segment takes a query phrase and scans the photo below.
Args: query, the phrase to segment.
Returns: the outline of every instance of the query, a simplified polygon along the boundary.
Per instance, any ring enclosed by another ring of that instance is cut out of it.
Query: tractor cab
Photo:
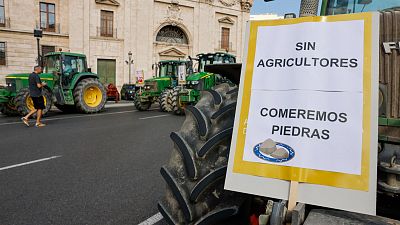
[[[168,77],[177,78],[178,71],[178,67],[181,65],[186,65],[187,69],[189,67],[187,61],[179,61],[171,60],[167,60],[165,61],[160,61],[158,64],[158,77]]]
[[[229,64],[236,63],[236,57],[233,55],[226,53],[222,53],[216,52],[218,53],[199,54],[197,55],[198,65],[198,72],[204,72],[204,69],[205,65],[216,64]]]
[[[187,77],[187,88],[201,90],[210,88],[223,79],[220,75],[206,72],[205,73],[204,69],[206,65],[225,64],[232,64],[236,63],[236,56],[226,53],[222,53],[218,52],[215,53],[198,54],[195,60],[198,61],[197,70],[198,72],[191,75]]]
[[[43,72],[46,73],[50,73],[54,74],[59,75],[61,80],[61,85],[65,88],[69,88],[71,84],[75,74],[89,72],[87,68],[86,60],[86,56],[84,55],[72,53],[53,52],[45,55],[44,59],[44,63]]]

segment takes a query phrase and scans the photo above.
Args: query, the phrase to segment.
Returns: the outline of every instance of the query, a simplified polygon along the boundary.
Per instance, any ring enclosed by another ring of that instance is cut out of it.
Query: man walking
[[[42,69],[39,65],[34,67],[34,72],[29,75],[29,93],[34,105],[34,109],[29,112],[26,116],[21,118],[22,122],[27,126],[29,127],[29,117],[36,113],[37,117],[35,126],[38,127],[42,127],[46,125],[42,123],[41,124],[41,119],[42,113],[45,108],[44,99],[42,93],[42,88],[47,85],[44,81],[43,83],[38,75],[42,73]]]

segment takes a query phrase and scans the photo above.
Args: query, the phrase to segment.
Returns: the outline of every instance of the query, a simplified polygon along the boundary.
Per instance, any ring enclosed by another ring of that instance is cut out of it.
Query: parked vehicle
[[[116,102],[116,104],[119,100],[120,102],[120,95],[118,91],[116,86],[114,84],[110,83],[107,87],[107,100],[112,100]]]
[[[177,86],[178,67],[181,65],[186,65],[187,70],[191,70],[191,66],[190,66],[188,61],[170,60],[160,61],[157,65],[158,72],[156,77],[149,79],[145,80],[144,85],[142,89],[136,91],[135,100],[134,99],[136,110],[143,111],[148,110],[153,103],[159,102],[161,111],[172,111],[171,99],[172,93],[172,89]]]
[[[178,86],[173,89],[172,96],[172,102],[173,110],[175,114],[180,115],[184,113],[184,108],[189,105],[195,105],[199,101],[201,92],[207,90],[209,90],[216,85],[229,81],[217,74],[206,72],[204,70],[204,66],[212,64],[231,64],[236,62],[236,56],[226,53],[216,52],[218,53],[198,54],[195,60],[198,61],[198,65],[197,72],[189,75],[186,79],[186,85],[182,86]]]
[[[134,99],[136,90],[140,89],[134,84],[124,84],[121,89],[121,99],[124,100],[132,100]]]
[[[41,80],[47,83],[47,86],[43,89],[45,105],[44,114],[48,112],[53,104],[60,110],[65,112],[76,111],[84,113],[96,113],[101,111],[104,107],[106,100],[106,89],[100,81],[98,75],[91,72],[87,67],[86,56],[82,54],[66,52],[55,52],[44,55],[44,62],[43,72],[40,76]],[[29,94],[28,83],[29,72],[21,74],[11,74],[6,76],[7,87],[0,89],[0,104],[3,105],[2,112],[7,115],[26,115],[33,107],[33,103]]]

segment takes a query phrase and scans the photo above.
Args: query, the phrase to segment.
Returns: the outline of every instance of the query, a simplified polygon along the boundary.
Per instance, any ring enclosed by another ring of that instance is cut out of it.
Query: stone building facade
[[[240,59],[244,42],[244,34],[253,0],[22,0],[0,0],[0,84],[4,82],[4,76],[11,73],[29,72],[36,63],[37,55],[37,44],[32,32],[36,28],[42,28],[44,32],[40,42],[42,52],[58,50],[87,54],[88,66],[102,76],[105,83],[114,82],[119,87],[129,82],[128,65],[128,53],[132,52],[133,62],[131,80],[135,79],[134,71],[143,70],[146,77],[151,77],[154,73],[153,64],[160,60],[169,59],[183,59],[204,52],[227,51]]]

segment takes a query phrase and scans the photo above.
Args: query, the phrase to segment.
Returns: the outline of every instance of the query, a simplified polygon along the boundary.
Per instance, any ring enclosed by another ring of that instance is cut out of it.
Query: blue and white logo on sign
[[[254,146],[253,151],[256,156],[261,159],[267,161],[276,163],[280,163],[289,161],[295,157],[295,152],[292,147],[286,144],[278,142],[273,141],[272,139],[269,139],[265,141]]]

